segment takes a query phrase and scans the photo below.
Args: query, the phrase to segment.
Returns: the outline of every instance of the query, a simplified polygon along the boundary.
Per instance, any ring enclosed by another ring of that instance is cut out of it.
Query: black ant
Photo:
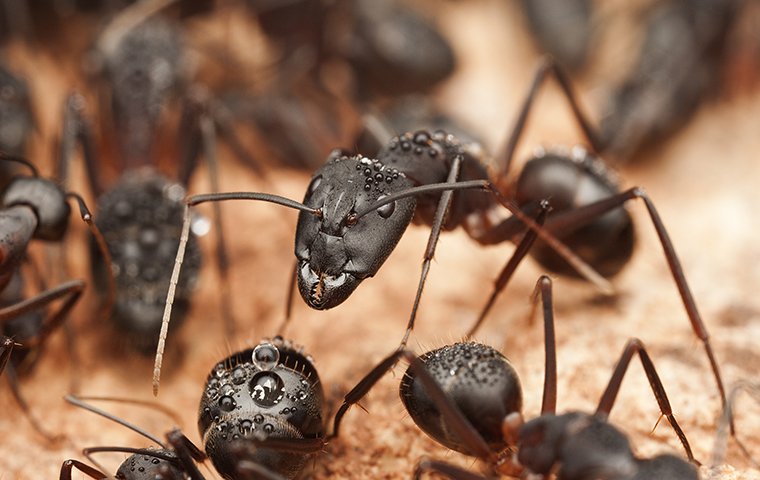
[[[255,347],[235,353],[216,364],[210,373],[200,402],[198,425],[205,451],[218,471],[226,478],[234,478],[244,459],[249,470],[255,465],[290,479],[298,475],[312,455],[321,451],[325,444],[324,395],[319,377],[310,357],[279,336],[271,340],[265,340]]]
[[[16,156],[23,156],[30,136],[34,129],[36,124],[31,103],[29,88],[25,80],[7,68],[4,62],[0,61],[0,151]],[[0,165],[0,186],[4,187],[12,175],[11,169],[13,165],[3,161]]]
[[[435,472],[452,479],[479,479],[494,478],[501,474],[517,476],[527,470],[540,476],[555,472],[560,480],[579,480],[598,478],[670,478],[690,480],[699,478],[695,467],[675,456],[662,455],[652,459],[635,458],[626,436],[606,421],[613,406],[624,376],[634,354],[638,354],[661,411],[677,434],[690,461],[695,462],[689,443],[674,416],[664,388],[643,343],[637,339],[629,339],[594,415],[577,412],[555,415],[557,373],[551,279],[543,275],[537,282],[533,297],[534,302],[541,296],[544,319],[546,364],[541,416],[525,423],[522,418],[522,391],[517,373],[505,356],[492,347],[471,341],[442,347],[419,356],[408,350],[398,350],[380,362],[347,395],[335,418],[333,436],[337,436],[342,418],[350,406],[358,402],[399,359],[405,358],[410,364],[400,384],[400,397],[410,416],[425,433],[448,448],[485,460],[489,469],[488,475],[481,476],[441,461],[425,460],[416,465],[415,479],[425,472]]]
[[[215,144],[217,130],[223,134],[234,151],[251,163],[223,119],[217,117],[213,103],[201,87],[189,89],[184,88],[182,43],[178,29],[165,19],[139,16],[135,19],[132,12],[126,11],[113,20],[98,42],[110,106],[102,116],[105,123],[112,122],[116,157],[121,159],[121,175],[117,183],[106,190],[101,179],[93,143],[94,135],[84,113],[84,99],[78,95],[69,96],[66,106],[62,144],[62,170],[77,141],[81,145],[92,191],[97,197],[98,221],[113,257],[111,266],[117,282],[117,297],[112,321],[127,343],[143,353],[155,348],[176,239],[181,231],[182,200],[186,193],[185,189],[201,155],[207,160],[213,190],[218,190]],[[183,109],[178,128],[179,159],[175,182],[154,169],[162,114],[174,96],[183,96]],[[177,303],[182,319],[189,308],[201,261],[200,249],[193,234],[189,239],[189,268],[179,280]],[[214,213],[217,236],[217,254],[221,280],[222,313],[228,333],[234,332],[234,323],[230,309],[226,251],[222,234],[220,212],[218,208]],[[99,279],[108,274],[108,263],[93,261],[94,278]]]
[[[22,262],[26,260],[29,243],[33,240],[61,243],[68,228],[70,209],[68,201],[72,198],[78,201],[81,217],[88,225],[99,247],[107,254],[102,236],[93,222],[92,217],[85,203],[79,195],[64,191],[53,181],[39,177],[37,169],[25,159],[0,154],[0,161],[20,163],[31,170],[32,176],[16,176],[4,191],[0,208],[0,231],[2,231],[0,271],[0,298],[3,302],[0,311],[0,333],[14,341],[17,347],[11,352],[11,345],[4,345],[3,358],[12,393],[36,430],[49,439],[53,439],[29,413],[29,408],[19,389],[17,378],[18,374],[24,374],[33,368],[50,335],[63,324],[85,288],[85,282],[81,280],[70,280],[43,291],[30,298],[24,298],[24,282],[20,269]],[[42,315],[39,311],[59,299],[61,303],[55,311]],[[103,307],[107,312],[111,306],[108,300]]]
[[[269,194],[245,192],[193,196],[186,199],[185,225],[175,264],[175,277],[179,274],[189,227],[190,207],[204,202],[237,199],[265,201],[300,210],[295,241],[296,266],[294,276],[303,300],[314,309],[330,309],[345,301],[364,279],[374,276],[412,220],[432,226],[423,261],[421,275],[401,349],[405,346],[411,333],[429,268],[441,230],[462,227],[480,244],[491,245],[517,238],[528,226],[545,242],[532,248],[530,253],[544,266],[557,273],[582,275],[604,288],[612,290],[605,278],[614,275],[626,264],[632,253],[634,239],[631,218],[621,205],[637,197],[643,201],[656,230],[694,332],[703,342],[723,403],[726,394],[708,335],[667,232],[651,199],[637,186],[621,192],[602,162],[585,149],[574,149],[572,155],[556,152],[545,153],[527,162],[511,191],[514,201],[503,197],[490,178],[475,145],[464,143],[445,133],[420,131],[395,137],[372,159],[335,150],[330,154],[325,165],[314,173],[302,203]],[[502,171],[497,178],[506,178],[518,142],[539,87],[550,74],[557,80],[591,146],[599,146],[593,129],[580,110],[567,77],[552,59],[546,59],[539,67],[508,142]],[[157,389],[165,339],[172,307],[174,286],[170,286],[154,372],[154,393]],[[498,278],[494,292],[473,329],[482,323],[496,296],[504,287],[517,265],[513,265]],[[545,199],[550,199],[554,213],[547,218],[545,230],[533,220]],[[493,193],[488,196],[454,190],[479,189]],[[508,208],[514,216],[504,219],[498,206]],[[568,250],[560,241],[581,253],[581,259]],[[290,297],[285,321],[290,317]],[[562,254],[559,259],[550,249]]]
[[[321,383],[310,357],[280,337],[260,342],[257,346],[233,354],[216,364],[209,375],[200,400],[198,424],[205,452],[196,446],[176,428],[167,435],[168,445],[137,427],[83,402],[76,397],[66,396],[67,401],[126,426],[156,443],[161,449],[139,449],[120,447],[96,447],[83,450],[84,455],[94,463],[91,454],[101,452],[125,452],[133,454],[118,468],[117,477],[138,480],[158,478],[203,480],[195,464],[209,458],[218,472],[225,478],[236,479],[263,478],[271,480],[292,479],[300,473],[311,456],[321,451],[325,444],[324,395]],[[72,468],[76,468],[94,478],[104,478],[102,473],[79,461],[68,460],[62,465],[61,480],[70,480]]]
[[[101,472],[102,468],[91,456],[96,453],[119,452],[131,454],[119,467],[115,475],[116,478],[128,480],[179,480],[188,479],[199,480],[204,478],[194,462],[204,462],[206,457],[180,430],[175,428],[167,434],[168,443],[162,442],[159,438],[128,422],[83,401],[83,398],[67,395],[65,401],[120,424],[154,442],[160,448],[139,448],[108,446],[102,446],[85,448],[82,452],[97,468],[77,460],[69,459],[62,463],[59,480],[72,480],[72,470],[76,469],[94,479],[112,478]],[[167,414],[172,415],[160,406],[150,403],[135,401],[128,402],[155,407]],[[110,398],[93,398],[97,400],[110,400]]]

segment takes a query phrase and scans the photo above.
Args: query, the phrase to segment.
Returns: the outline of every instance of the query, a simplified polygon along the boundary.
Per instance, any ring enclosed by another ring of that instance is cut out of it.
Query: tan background
[[[760,169],[760,94],[746,93],[706,105],[685,130],[647,154],[647,160],[622,169],[623,186],[641,185],[651,194],[671,234],[708,328],[728,386],[740,380],[758,381],[760,325],[760,303],[755,290],[760,281],[760,247],[757,242]],[[619,294],[616,302],[603,302],[589,285],[560,278],[555,279],[559,372],[559,409],[590,409],[597,402],[627,337],[638,336],[648,345],[676,412],[700,460],[710,462],[720,404],[701,344],[691,331],[644,209],[636,203],[630,206],[639,230],[635,259],[614,281]],[[217,360],[272,333],[281,318],[292,255],[295,215],[272,206],[236,203],[223,207],[232,257],[233,306],[242,334],[232,341],[224,338],[218,319],[217,275],[207,260],[193,312],[183,328],[172,332],[170,353],[159,400],[179,413],[190,439],[198,440],[195,424],[198,398],[207,373]],[[340,397],[399,342],[410,309],[427,230],[412,226],[384,267],[337,310],[319,313],[298,302],[288,335],[313,355],[329,397]],[[491,152],[501,146],[538,61],[514,5],[492,0],[427,5],[455,42],[462,69],[437,93],[440,101],[482,133]],[[55,478],[64,458],[80,458],[79,448],[97,445],[147,446],[145,439],[62,402],[71,374],[62,336],[58,334],[34,373],[21,384],[34,412],[50,430],[67,434],[69,442],[55,448],[45,444],[29,427],[4,385],[0,391],[0,478]],[[402,370],[398,367],[362,402],[370,414],[354,408],[345,419],[342,437],[325,449],[305,478],[408,478],[416,461],[426,455],[470,466],[473,460],[448,452],[420,433],[404,411],[396,393]],[[481,248],[460,231],[442,236],[411,345],[419,352],[459,339],[486,298],[493,278],[513,247]],[[526,416],[534,416],[539,409],[543,370],[542,332],[539,325],[527,325],[528,296],[542,270],[532,261],[522,266],[510,290],[499,300],[479,338],[501,349],[514,362],[524,384]],[[72,317],[84,365],[80,380],[82,394],[150,398],[151,361],[127,356],[93,321],[94,302],[89,293]],[[645,456],[661,452],[681,453],[671,430],[663,423],[650,435],[659,415],[641,369],[636,364],[629,373],[610,419],[630,436],[638,453]],[[11,51],[18,64],[33,72],[32,86],[47,97],[38,103],[41,125],[36,153],[47,156],[64,93],[80,81],[50,55],[18,48]],[[558,92],[553,87],[543,96],[517,158],[524,159],[533,147],[572,144],[581,139]],[[306,173],[274,169],[266,183],[233,162],[222,152],[224,190],[260,190],[300,198],[309,179]],[[157,434],[167,431],[172,422],[157,413],[127,406],[106,407]],[[739,406],[737,426],[760,457],[758,404],[744,400]],[[727,466],[702,473],[707,478],[760,478],[730,442]],[[605,96],[604,81],[581,78],[578,87],[584,107],[594,115]],[[72,240],[70,262],[81,275],[88,274],[82,248],[83,230],[78,226]],[[209,190],[202,172],[190,188],[195,193]],[[103,456],[103,461],[115,470],[124,455]],[[602,80],[615,69],[598,66]],[[614,58],[616,47],[605,45],[606,55]],[[210,252],[210,238],[201,241]]]

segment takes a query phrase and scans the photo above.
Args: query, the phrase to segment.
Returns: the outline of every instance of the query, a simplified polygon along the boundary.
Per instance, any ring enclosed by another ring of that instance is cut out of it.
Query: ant
[[[557,373],[551,279],[541,275],[532,296],[535,303],[541,295],[544,321],[545,353],[545,373],[541,416],[526,422],[522,419],[522,391],[517,373],[505,356],[492,347],[471,341],[442,347],[419,356],[408,350],[400,349],[382,360],[347,395],[335,418],[333,436],[338,436],[341,419],[350,406],[361,400],[384,374],[403,357],[410,364],[400,384],[400,397],[411,418],[427,435],[448,448],[486,461],[489,471],[484,477],[443,462],[426,459],[418,463],[414,475],[417,479],[425,472],[435,472],[452,479],[488,479],[503,475],[518,476],[526,471],[543,476],[555,471],[559,480],[579,480],[597,478],[672,478],[682,480],[698,479],[696,468],[678,457],[666,454],[647,460],[635,457],[626,436],[607,421],[633,354],[638,354],[661,412],[667,419],[676,433],[690,461],[695,463],[689,442],[673,414],[667,395],[644,344],[635,338],[628,341],[594,414],[576,412],[560,415],[555,414],[557,391]]]
[[[0,231],[2,231],[0,271],[0,298],[4,306],[0,309],[0,333],[6,338],[2,351],[3,362],[13,395],[37,431],[50,441],[54,439],[29,412],[29,408],[19,389],[17,376],[31,370],[38,359],[50,335],[64,323],[69,313],[80,297],[85,287],[84,280],[70,280],[43,291],[30,298],[24,299],[24,283],[20,269],[22,262],[26,260],[29,243],[33,240],[62,243],[68,227],[70,208],[68,201],[72,198],[77,201],[82,219],[87,223],[97,244],[108,258],[103,239],[83,199],[76,193],[66,192],[54,182],[40,177],[36,167],[23,158],[0,154],[0,161],[18,163],[30,169],[32,176],[16,176],[4,191],[0,205]],[[42,316],[39,311],[59,299],[61,303],[57,309]],[[107,312],[111,306],[108,301],[103,306]]]
[[[20,156],[24,154],[29,137],[34,129],[36,124],[33,113],[29,91],[26,81],[7,68],[4,62],[0,61],[0,151],[16,156]],[[0,186],[5,187],[12,177],[11,164],[4,162],[0,166]]]
[[[107,190],[101,178],[93,145],[94,134],[84,114],[84,99],[79,95],[71,94],[66,105],[61,153],[63,171],[77,142],[81,146],[92,192],[97,196],[98,222],[108,243],[113,259],[111,266],[117,285],[117,297],[112,321],[126,342],[137,350],[146,353],[154,349],[163,311],[163,298],[171,269],[175,240],[181,229],[182,201],[201,154],[207,161],[213,191],[219,190],[215,151],[217,130],[222,134],[237,154],[251,164],[225,120],[216,115],[215,106],[202,87],[185,88],[183,74],[183,49],[179,30],[167,20],[127,9],[107,27],[98,42],[110,104],[109,112],[103,112],[104,124],[110,117],[113,127],[109,145],[117,145],[115,157],[120,158],[120,179]],[[182,96],[182,113],[177,132],[179,156],[175,182],[159,172],[155,164],[162,113],[176,96]],[[177,301],[180,318],[184,318],[189,308],[201,263],[201,252],[194,235],[189,238],[189,267],[180,280]],[[227,332],[234,333],[227,277],[228,262],[221,225],[221,214],[218,208],[214,212],[217,241],[216,253],[221,279],[222,314]],[[97,280],[108,274],[108,262],[93,261],[93,275]],[[194,231],[202,229],[201,222],[194,222]]]
[[[118,468],[117,477],[138,480],[158,478],[203,480],[195,464],[209,458],[218,472],[225,478],[237,479],[264,478],[271,480],[292,479],[300,473],[312,455],[321,451],[325,444],[323,413],[324,395],[319,377],[310,357],[281,337],[270,340],[264,340],[255,347],[234,353],[216,364],[209,374],[200,400],[198,424],[205,452],[196,446],[176,428],[167,435],[168,445],[137,427],[71,396],[65,397],[68,402],[128,427],[159,445],[160,449],[139,449],[120,447],[97,447],[84,449],[83,454],[94,463],[91,454],[101,452],[125,452],[133,454]],[[67,460],[61,468],[61,480],[70,480],[72,468],[76,468],[94,478],[104,478],[101,472],[79,461]]]
[[[324,395],[319,377],[310,357],[281,337],[276,337],[271,340],[264,340],[256,346],[233,354],[216,364],[210,373],[200,402],[198,425],[205,450],[218,472],[226,478],[235,478],[235,472],[241,467],[240,460],[245,459],[247,468],[252,469],[254,465],[289,479],[296,477],[312,455],[321,451],[325,444]]]
[[[82,450],[83,455],[99,468],[102,469],[92,457],[93,453],[120,452],[132,454],[118,467],[115,477],[127,480],[152,480],[156,479],[171,480],[193,479],[194,480],[204,479],[194,462],[204,462],[206,457],[180,430],[175,428],[167,434],[168,443],[162,442],[159,438],[128,422],[85,402],[82,398],[67,394],[64,399],[69,403],[120,424],[154,442],[160,448],[137,448],[108,446],[90,447]],[[76,469],[94,479],[112,478],[97,469],[81,461],[69,459],[62,463],[59,480],[72,480],[72,470]],[[159,405],[131,400],[128,402],[154,407],[167,414],[172,415]],[[109,398],[92,397],[97,400],[112,400]]]
[[[412,330],[424,286],[441,230],[462,227],[481,245],[493,245],[518,238],[529,227],[543,242],[530,249],[531,255],[552,272],[584,276],[609,292],[612,288],[606,278],[615,275],[631,258],[634,240],[633,225],[629,213],[622,207],[628,200],[641,199],[653,223],[694,332],[702,341],[724,404],[726,393],[709,338],[668,233],[654,205],[642,188],[634,187],[620,192],[610,172],[596,156],[584,149],[575,148],[571,156],[561,152],[546,152],[528,161],[510,192],[510,199],[503,196],[480,159],[482,150],[441,131],[420,131],[393,137],[374,159],[335,150],[329,155],[326,164],[313,174],[302,203],[274,195],[252,192],[239,192],[193,196],[186,199],[185,225],[176,258],[172,284],[169,289],[154,369],[153,388],[157,392],[165,339],[172,308],[174,284],[181,268],[192,206],[211,201],[242,199],[270,202],[299,210],[295,241],[296,263],[293,280],[306,304],[315,309],[330,309],[345,301],[364,279],[374,276],[413,219],[431,227],[413,307],[399,348],[405,347]],[[592,148],[599,150],[596,134],[578,106],[568,78],[552,58],[545,59],[539,67],[506,146],[502,170],[495,179],[506,179],[512,159],[540,85],[551,75],[557,80]],[[473,330],[483,321],[497,295],[505,286],[517,265],[512,265],[497,281],[490,301],[481,313]],[[532,220],[549,198],[554,212],[546,219],[545,229]],[[474,188],[491,192],[491,197],[473,192],[454,192]],[[504,219],[499,207],[506,207],[514,216]],[[291,302],[287,301],[285,328],[288,322]],[[565,244],[582,254],[580,259]]]

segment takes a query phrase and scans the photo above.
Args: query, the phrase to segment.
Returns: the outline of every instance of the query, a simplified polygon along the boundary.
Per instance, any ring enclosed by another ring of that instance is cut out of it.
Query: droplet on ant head
[[[319,175],[314,178],[311,181],[307,190],[307,195],[309,195],[313,194],[316,189],[318,188],[322,181],[322,175]]]
[[[263,343],[254,348],[252,355],[252,363],[259,369],[265,371],[271,370],[278,364],[280,355],[279,351],[275,346],[269,343]]]
[[[232,411],[236,406],[236,402],[231,396],[225,395],[219,399],[219,406],[222,410],[227,412]]]
[[[264,371],[256,374],[249,384],[251,397],[256,404],[261,407],[270,407],[280,402],[284,395],[284,383],[280,376],[271,372]]]
[[[377,209],[378,214],[383,218],[387,219],[392,215],[395,210],[396,201],[389,203],[379,207]],[[378,201],[383,199],[385,196],[378,197]]]

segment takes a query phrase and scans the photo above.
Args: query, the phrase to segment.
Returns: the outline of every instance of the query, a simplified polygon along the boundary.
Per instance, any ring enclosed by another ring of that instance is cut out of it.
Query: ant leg
[[[571,83],[564,71],[560,68],[552,57],[546,56],[536,70],[529,92],[524,101],[503,154],[504,163],[498,176],[502,178],[507,176],[517,144],[526,124],[530,110],[534,103],[538,90],[548,75],[553,74],[569,103],[575,117],[594,152],[601,152],[602,146],[597,134],[579,107],[576,97],[572,89]]]
[[[209,101],[203,88],[197,87],[189,98],[185,99],[180,125],[180,138],[188,140],[180,144],[180,162],[178,177],[182,185],[188,186],[191,177],[197,166],[199,157],[202,152],[207,168],[211,192],[215,193],[219,191],[219,171],[216,154],[216,141],[217,135],[215,121],[208,113]],[[231,299],[229,279],[229,264],[227,244],[222,223],[222,213],[220,204],[214,203],[212,214],[216,239],[215,252],[220,282],[220,307],[227,337],[231,338],[235,336],[236,330],[234,318],[231,307]]]
[[[758,402],[760,402],[760,384],[743,381],[733,386],[729,394],[727,404],[723,411],[716,434],[713,449],[713,453],[710,465],[722,465],[725,461],[725,456],[727,445],[728,427],[734,424],[733,418],[736,399],[743,390]],[[735,431],[733,437],[743,454],[752,464],[756,468],[760,468],[760,460],[754,458],[749,450],[743,442],[739,438]]]
[[[510,212],[515,217],[504,220],[515,227],[520,223],[525,226],[514,230],[514,234],[520,233],[525,227],[536,232],[537,236],[575,269],[579,274],[606,294],[615,293],[612,285],[603,277],[559,240],[547,229],[537,224],[531,217],[512,201],[504,197],[490,180],[470,180],[451,183],[442,183],[430,184],[414,187],[385,196],[371,204],[358,210],[350,216],[349,221],[355,222],[361,217],[385,205],[401,199],[435,192],[479,189],[488,192],[493,195],[496,201]],[[502,239],[506,240],[510,238],[511,234]]]
[[[59,152],[57,177],[63,185],[67,184],[69,173],[69,167],[76,145],[80,146],[92,194],[97,198],[103,193],[105,189],[100,176],[99,165],[94,150],[92,129],[84,114],[86,103],[84,97],[77,93],[70,93],[65,101],[61,137],[59,141]]]
[[[75,468],[81,472],[96,480],[107,478],[107,476],[98,470],[82,462],[72,459],[64,461],[61,467],[59,479],[62,480],[72,480],[72,469]]]
[[[433,377],[429,374],[424,365],[414,353],[408,350],[399,349],[384,359],[365,376],[344,398],[344,402],[339,409],[334,420],[333,431],[328,440],[338,436],[340,423],[343,416],[352,405],[358,403],[387,371],[391,369],[401,357],[407,360],[443,417],[450,423],[453,432],[469,446],[474,456],[483,459],[491,459],[492,453],[488,445],[479,433],[467,420],[459,409],[449,399]]]
[[[453,480],[488,480],[493,477],[485,476],[468,471],[451,464],[437,460],[423,459],[416,464],[413,476],[415,480],[421,479],[424,473],[434,473]]]
[[[652,390],[661,412],[667,419],[676,433],[685,450],[689,460],[698,464],[694,457],[687,438],[673,415],[671,406],[664,388],[651,359],[643,343],[637,338],[632,338],[627,343],[606,389],[601,398],[595,414],[606,420],[613,406],[623,379],[634,353],[638,354]]]
[[[285,480],[285,477],[273,472],[265,467],[249,460],[240,460],[237,465],[237,473],[240,475],[242,480],[257,480],[261,479],[268,480]]]
[[[481,311],[475,323],[466,334],[466,338],[471,338],[478,330],[494,303],[497,297],[505,288],[520,263],[525,257],[535,241],[537,237],[536,231],[528,230],[523,237],[517,246],[511,257],[500,273],[494,284],[494,289],[486,304]],[[548,202],[542,202],[539,212],[535,220],[538,225],[543,225],[545,219],[549,211],[549,206]]]
[[[314,215],[321,216],[321,212],[317,209],[312,208],[298,202],[276,195],[254,192],[230,192],[226,193],[205,194],[190,196],[185,199],[185,208],[180,239],[173,269],[169,284],[166,301],[154,364],[153,381],[153,393],[155,397],[158,393],[163,355],[174,298],[188,240],[191,220],[191,208],[196,205],[208,202],[216,202],[228,200],[251,200],[267,202],[307,212]]]
[[[73,280],[54,287],[33,297],[4,308],[0,309],[0,324],[24,314],[44,307],[53,301],[65,297],[66,299],[56,312],[50,315],[44,320],[41,330],[32,340],[25,343],[25,348],[34,348],[43,345],[50,334],[64,322],[69,312],[80,296],[86,283],[81,280]]]
[[[726,404],[726,394],[720,370],[711,345],[707,329],[702,319],[669,235],[653,203],[644,190],[638,187],[634,187],[610,197],[565,213],[561,213],[548,220],[546,228],[552,231],[563,231],[577,228],[632,199],[641,199],[644,203],[657,234],[670,270],[694,332],[703,344],[714,375],[724,409]]]
[[[542,305],[544,321],[545,357],[545,375],[543,391],[541,414],[552,413],[556,412],[557,390],[556,337],[555,339],[553,304],[552,281],[548,276],[542,275],[537,282],[532,297],[532,304],[536,306],[539,294],[542,299]]]
[[[175,428],[167,434],[167,439],[179,459],[185,473],[193,480],[204,480],[203,476],[198,469],[196,462],[202,462],[206,460],[206,455],[185,436],[180,430]]]
[[[66,438],[66,435],[54,434],[45,429],[36,417],[32,413],[28,403],[21,392],[15,367],[10,362],[6,366],[6,376],[8,380],[11,392],[14,398],[29,422],[35,430],[51,444],[57,444]]]
[[[423,259],[421,274],[411,313],[408,322],[406,331],[398,349],[404,349],[414,326],[415,319],[425,282],[440,234],[447,213],[451,204],[453,194],[453,190],[445,190],[441,195],[431,227],[431,231]],[[463,159],[462,155],[457,155],[453,160],[446,183],[456,183],[456,182]]]

